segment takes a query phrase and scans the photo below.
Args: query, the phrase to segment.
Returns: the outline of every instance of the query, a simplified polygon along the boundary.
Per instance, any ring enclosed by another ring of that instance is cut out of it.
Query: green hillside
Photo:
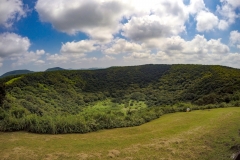
[[[229,106],[240,106],[240,70],[232,68],[220,66],[192,65],[145,65],[141,66],[119,67],[112,67],[107,69],[93,70],[67,70],[47,72],[41,72],[18,76],[13,76],[0,79],[2,86],[0,89],[0,131],[10,131],[23,130],[40,133],[84,133],[106,128],[113,128],[139,125],[159,117],[163,114],[178,111],[184,111],[188,108],[197,109],[226,107]]]

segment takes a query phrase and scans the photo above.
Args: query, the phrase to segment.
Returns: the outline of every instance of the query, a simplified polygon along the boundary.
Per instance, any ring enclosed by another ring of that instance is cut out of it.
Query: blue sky
[[[147,64],[151,63],[156,64],[214,64],[240,68],[240,1],[231,0],[140,0],[73,0],[0,0],[0,75],[8,71],[22,69],[26,69],[34,71],[42,71],[52,67],[59,67],[77,69],[83,68],[119,66]]]

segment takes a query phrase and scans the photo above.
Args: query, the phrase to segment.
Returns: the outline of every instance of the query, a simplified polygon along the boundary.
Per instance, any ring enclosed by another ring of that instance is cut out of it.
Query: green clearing
[[[140,126],[134,127],[105,130],[84,134],[63,134],[59,135],[35,134],[24,132],[0,132],[0,159],[12,159],[16,160],[39,159],[121,159],[127,160],[136,159],[144,160],[159,159],[165,160],[169,159],[188,160],[204,160],[208,159],[225,160],[230,159],[231,155],[236,152],[240,144],[240,108],[219,108],[221,109],[201,110],[189,112],[181,112],[164,115],[160,118]]]
[[[142,109],[146,109],[147,107],[147,106],[144,102],[138,101],[140,102],[134,101],[130,101],[126,104],[120,104],[111,102],[111,100],[110,99],[106,99],[108,100],[101,101],[92,106],[90,106],[83,108],[81,114],[90,114],[102,112],[106,112],[117,111],[123,113],[125,115],[126,115],[128,111],[138,111]]]

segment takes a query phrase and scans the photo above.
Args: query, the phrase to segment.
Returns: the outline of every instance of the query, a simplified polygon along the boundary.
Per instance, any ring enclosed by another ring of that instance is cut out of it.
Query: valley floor
[[[158,119],[137,127],[123,128],[107,130],[84,134],[74,134],[52,135],[35,134],[23,132],[0,133],[0,160],[12,159],[16,160],[41,159],[51,160],[58,159],[98,159],[141,160],[150,159],[169,160],[173,159],[182,160],[200,160],[213,159],[224,160],[231,159],[231,156],[240,149],[240,108],[220,108],[222,109],[202,110],[190,112],[184,112],[165,115]]]

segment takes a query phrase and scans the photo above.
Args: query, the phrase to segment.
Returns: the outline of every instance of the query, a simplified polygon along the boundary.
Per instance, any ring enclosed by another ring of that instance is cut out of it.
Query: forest
[[[62,133],[85,133],[105,129],[135,126],[148,122],[159,117],[164,114],[176,112],[185,112],[187,108],[194,110],[240,106],[240,70],[228,67],[215,65],[187,65],[181,64],[177,65],[149,64],[149,65],[118,67],[111,67],[106,69],[90,70],[62,70],[43,72],[38,72],[26,74],[9,76],[0,79],[0,131],[25,131],[37,133],[57,134]]]

